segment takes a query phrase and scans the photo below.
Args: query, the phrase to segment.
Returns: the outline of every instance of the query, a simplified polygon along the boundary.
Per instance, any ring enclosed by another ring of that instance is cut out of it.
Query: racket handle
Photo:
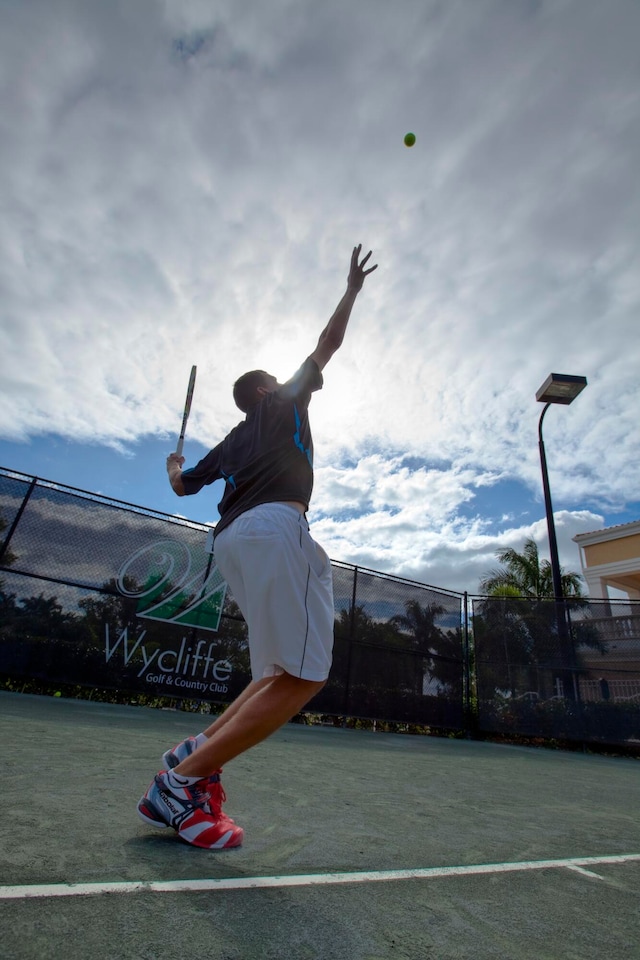
[[[182,435],[179,439],[176,447],[176,451],[175,452],[180,456],[182,456],[183,447],[184,443],[184,436]]]

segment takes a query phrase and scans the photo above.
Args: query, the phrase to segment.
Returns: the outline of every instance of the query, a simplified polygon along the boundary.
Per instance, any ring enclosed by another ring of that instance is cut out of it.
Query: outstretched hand
[[[361,290],[366,276],[367,276],[377,268],[377,264],[367,269],[364,268],[371,255],[371,250],[358,264],[358,258],[361,251],[361,243],[353,250],[348,278],[348,287],[357,291]]]
[[[347,289],[326,326],[320,335],[316,348],[310,357],[317,365],[321,372],[327,363],[342,343],[350,316],[353,307],[358,293],[362,288],[365,277],[377,268],[377,264],[367,269],[364,268],[371,255],[371,251],[358,263],[362,245],[358,245],[352,252]]]

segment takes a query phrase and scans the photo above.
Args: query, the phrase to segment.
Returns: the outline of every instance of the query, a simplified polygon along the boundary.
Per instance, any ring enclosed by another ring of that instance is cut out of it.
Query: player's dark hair
[[[253,370],[242,375],[235,383],[233,387],[233,397],[236,404],[242,412],[246,413],[259,402],[261,398],[257,391],[259,387],[268,386],[269,374],[262,370]]]

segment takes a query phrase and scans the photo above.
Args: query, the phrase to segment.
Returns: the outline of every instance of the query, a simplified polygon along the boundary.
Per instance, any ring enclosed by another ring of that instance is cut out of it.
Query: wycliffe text
[[[105,624],[105,659],[108,663],[119,650],[122,655],[124,664],[128,665],[138,654],[142,659],[142,665],[137,673],[138,679],[144,675],[145,682],[192,691],[222,693],[228,692],[228,683],[233,667],[227,659],[215,659],[215,652],[218,642],[200,640],[193,646],[184,636],[178,648],[161,650],[154,644],[151,649],[143,642],[146,634],[145,629],[132,641],[129,637],[128,627],[124,628],[113,643],[110,638],[109,625]]]

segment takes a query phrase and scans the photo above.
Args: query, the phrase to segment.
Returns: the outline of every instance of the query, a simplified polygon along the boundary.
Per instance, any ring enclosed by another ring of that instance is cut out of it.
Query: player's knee
[[[308,703],[317,696],[327,683],[327,679],[319,681],[306,681],[307,685],[307,693],[305,703]]]
[[[319,693],[327,683],[327,679],[319,680],[321,681],[310,680],[289,675],[291,680],[294,681],[295,685],[299,690],[302,697],[305,698],[305,702],[307,702]]]

